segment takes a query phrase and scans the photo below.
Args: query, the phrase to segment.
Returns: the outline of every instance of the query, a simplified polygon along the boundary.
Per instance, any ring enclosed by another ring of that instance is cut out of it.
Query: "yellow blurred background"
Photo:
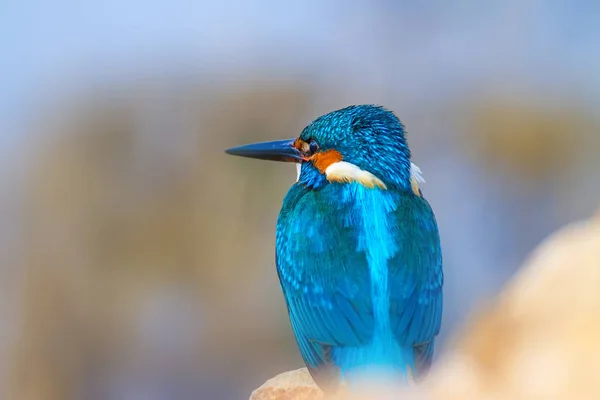
[[[317,2],[151,0],[71,4],[67,1],[30,0],[3,5],[0,14],[0,48],[5,49],[0,66],[0,222],[0,398],[20,400],[121,399],[239,399],[276,373],[302,365],[290,331],[274,267],[275,222],[283,196],[296,177],[294,166],[227,157],[224,148],[251,142],[295,137],[315,117],[350,104],[377,103],[392,109],[406,125],[415,163],[424,171],[424,193],[436,211],[442,237],[446,275],[446,307],[440,345],[473,308],[496,293],[538,243],[561,224],[592,214],[600,199],[599,121],[594,112],[600,103],[599,5],[509,0],[494,6],[477,2],[342,1]]]

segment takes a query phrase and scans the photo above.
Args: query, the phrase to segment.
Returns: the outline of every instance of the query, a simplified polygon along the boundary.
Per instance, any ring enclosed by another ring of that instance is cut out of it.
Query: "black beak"
[[[301,152],[293,146],[295,139],[288,140],[282,140],[250,144],[227,149],[225,152],[228,154],[245,157],[266,160],[301,163],[304,159],[304,158]]]

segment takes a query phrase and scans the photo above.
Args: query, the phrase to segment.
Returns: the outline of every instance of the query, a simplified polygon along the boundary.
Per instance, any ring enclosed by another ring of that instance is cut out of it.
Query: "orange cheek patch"
[[[331,165],[337,162],[342,161],[343,157],[338,151],[334,150],[327,150],[329,151],[321,152],[317,153],[310,158],[314,165],[321,173],[325,173],[326,169]]]
[[[303,141],[298,138],[294,141],[293,145],[296,149],[300,150],[302,149],[302,145]]]
[[[307,153],[309,149],[309,144],[306,142],[298,138],[294,141],[293,146],[295,148],[303,153]]]

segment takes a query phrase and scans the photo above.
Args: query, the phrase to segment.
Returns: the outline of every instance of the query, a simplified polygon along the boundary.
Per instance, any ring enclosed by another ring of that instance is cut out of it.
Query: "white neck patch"
[[[372,188],[376,186],[386,190],[385,185],[379,178],[367,171],[362,170],[357,166],[347,162],[341,161],[332,164],[325,171],[328,180],[334,182],[358,182],[367,187]],[[425,183],[421,169],[415,164],[411,162],[411,168],[410,172],[412,189],[415,194],[420,196],[419,183]],[[301,172],[302,164],[300,163],[296,163],[297,177],[296,182],[299,180]]]
[[[331,182],[340,182],[344,183],[355,182],[359,182],[364,186],[370,188],[378,187],[382,189],[386,189],[386,185],[381,180],[371,173],[361,169],[357,166],[348,162],[340,161],[332,164],[325,170],[327,180]]]
[[[425,183],[425,181],[423,177],[422,176],[422,172],[420,168],[418,166],[411,162],[411,187],[414,194],[418,196],[422,196],[421,195],[419,184],[421,183]]]
[[[422,176],[422,172],[420,168],[418,166],[411,162],[411,180],[415,180],[419,183],[425,183],[425,181],[423,177]]]

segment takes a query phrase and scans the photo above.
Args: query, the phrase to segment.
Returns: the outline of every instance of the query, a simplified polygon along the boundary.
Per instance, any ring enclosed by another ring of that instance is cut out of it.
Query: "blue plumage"
[[[286,149],[285,157],[263,152],[259,158],[301,162],[302,168],[299,180],[286,195],[277,223],[276,250],[277,269],[289,313],[291,325],[304,361],[319,385],[323,386],[341,379],[351,381],[355,373],[375,368],[391,371],[401,378],[422,376],[429,368],[433,354],[434,343],[441,324],[443,278],[441,248],[435,217],[428,203],[412,185],[410,154],[401,122],[390,111],[374,106],[353,106],[320,117],[307,127],[297,140],[285,144],[297,150],[293,155]]]

